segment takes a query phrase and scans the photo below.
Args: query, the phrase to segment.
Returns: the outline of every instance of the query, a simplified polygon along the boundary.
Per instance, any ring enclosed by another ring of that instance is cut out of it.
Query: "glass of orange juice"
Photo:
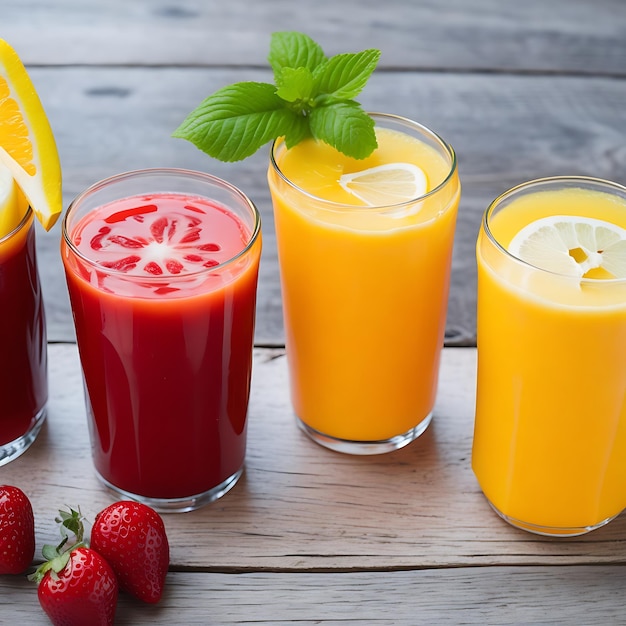
[[[486,210],[477,244],[478,282],[478,377],[472,468],[488,501],[501,517],[515,526],[543,535],[570,536],[582,534],[606,524],[626,507],[626,187],[611,182],[581,177],[558,177],[527,182],[503,194]]]
[[[419,436],[430,423],[436,393],[440,353],[444,335],[454,231],[460,191],[455,151],[432,131],[408,119],[386,114],[374,114],[378,146],[370,157],[360,160],[349,158],[324,143],[308,139],[289,149],[281,139],[273,144],[268,177],[274,208],[292,401],[299,425],[314,441],[334,450],[355,454],[377,454],[403,447]]]

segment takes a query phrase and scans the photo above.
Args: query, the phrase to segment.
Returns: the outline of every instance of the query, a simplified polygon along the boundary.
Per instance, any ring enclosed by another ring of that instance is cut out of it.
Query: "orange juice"
[[[384,452],[408,444],[428,426],[435,398],[440,351],[444,334],[454,230],[460,190],[453,151],[435,135],[406,119],[376,115],[378,148],[368,159],[356,162],[326,145],[308,140],[289,150],[279,141],[275,146],[268,176],[274,207],[292,400],[300,425],[318,442],[337,450],[361,454]],[[394,206],[366,206],[337,183],[342,174],[398,162],[415,164],[426,174],[428,194]]]
[[[626,230],[626,188],[596,179],[560,178],[526,183],[495,201],[488,210],[478,240],[478,370],[476,416],[473,451],[473,468],[484,494],[499,514],[514,525],[546,535],[577,535],[605,524],[626,507],[626,280],[607,276],[600,278],[567,276],[535,267],[504,252],[518,231],[536,220],[552,215],[599,219]]]

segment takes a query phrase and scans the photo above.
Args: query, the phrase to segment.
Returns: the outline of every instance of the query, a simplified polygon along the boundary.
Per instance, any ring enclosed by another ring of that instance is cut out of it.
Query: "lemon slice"
[[[397,163],[390,163],[355,172],[343,174],[339,180],[340,186],[347,192],[353,195],[369,206],[384,206],[398,204],[419,198],[427,192],[427,179],[425,173],[414,164],[399,162]]]
[[[559,215],[542,218],[532,222],[517,233],[508,246],[508,251],[515,256],[539,268],[570,276],[582,278],[626,278],[626,230],[612,223],[602,220],[584,217]]]
[[[56,144],[50,125],[35,89],[19,57],[9,44],[0,38],[0,162],[9,169],[42,225],[47,231],[52,227],[62,211],[61,170]]]
[[[16,184],[11,171],[0,163],[0,239],[12,232],[19,224],[24,217],[28,209],[28,203]]]

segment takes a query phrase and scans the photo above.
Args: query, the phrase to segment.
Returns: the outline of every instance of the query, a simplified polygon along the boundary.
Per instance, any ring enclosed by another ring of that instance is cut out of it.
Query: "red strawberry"
[[[58,546],[44,546],[43,553],[48,560],[29,578],[39,583],[38,596],[41,606],[55,626],[111,626],[114,622],[118,596],[118,583],[112,568],[103,557],[83,544],[83,527],[79,512],[70,510],[70,514],[61,511],[61,528],[64,538]],[[68,537],[67,530],[74,532],[77,542],[66,548]]]
[[[144,602],[157,603],[161,597],[169,564],[169,546],[162,518],[150,507],[141,503],[130,501],[121,501],[108,506],[96,516],[91,535],[91,546],[106,558],[117,575],[120,587]]]
[[[0,574],[19,574],[24,572],[32,562],[35,549],[34,519],[32,506],[27,496],[18,487],[3,485],[0,488]]]
[[[92,625],[111,626],[114,620],[118,594],[118,583],[111,567],[98,553],[88,547],[79,547],[67,552],[68,560],[58,573],[54,570],[47,571],[39,584],[38,591],[39,603],[55,626],[77,626]]]

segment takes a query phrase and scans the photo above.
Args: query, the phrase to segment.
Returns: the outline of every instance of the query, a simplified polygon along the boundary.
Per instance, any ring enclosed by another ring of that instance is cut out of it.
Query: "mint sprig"
[[[273,70],[275,84],[256,82],[240,82],[220,89],[208,97],[192,112],[174,132],[172,136],[188,140],[201,150],[213,157],[226,162],[238,161],[252,155],[271,140],[284,136],[287,147],[291,148],[309,137],[325,142],[351,158],[362,159],[370,155],[377,146],[373,120],[355,99],[365,86],[380,59],[380,50],[370,49],[357,53],[343,53],[327,58],[319,44],[305,34],[294,32],[279,32],[272,35],[268,60]]]

